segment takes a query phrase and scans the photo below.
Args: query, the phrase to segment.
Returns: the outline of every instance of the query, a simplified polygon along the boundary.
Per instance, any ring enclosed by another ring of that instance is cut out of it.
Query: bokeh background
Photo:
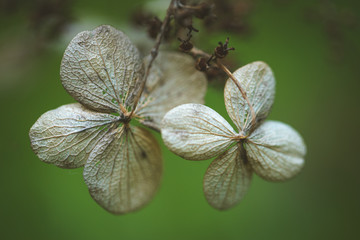
[[[308,150],[305,168],[295,179],[284,183],[269,183],[255,176],[248,194],[238,206],[225,212],[214,210],[207,204],[202,191],[202,178],[210,161],[193,162],[184,160],[174,155],[161,144],[164,157],[164,174],[161,188],[151,203],[140,211],[122,216],[113,216],[97,205],[90,196],[82,176],[82,169],[66,170],[41,162],[31,150],[28,134],[29,129],[43,112],[74,101],[62,88],[59,76],[59,68],[63,52],[71,38],[79,31],[91,29],[102,24],[109,24],[122,29],[131,29],[130,21],[131,13],[145,1],[126,1],[112,0],[40,1],[2,0],[0,7],[0,88],[1,118],[0,204],[0,239],[224,239],[354,239],[358,237],[360,213],[359,171],[360,167],[359,148],[359,99],[360,65],[359,1],[297,1],[275,0],[233,1],[245,3],[244,26],[235,31],[200,32],[196,43],[205,49],[211,50],[218,42],[229,35],[236,51],[231,53],[232,60],[239,66],[257,60],[266,61],[273,69],[277,82],[276,100],[269,118],[290,124],[301,133],[306,142]],[[210,83],[205,103],[228,119],[224,105],[222,82],[214,82]],[[167,1],[158,1],[153,9],[163,15],[162,9],[166,9]]]

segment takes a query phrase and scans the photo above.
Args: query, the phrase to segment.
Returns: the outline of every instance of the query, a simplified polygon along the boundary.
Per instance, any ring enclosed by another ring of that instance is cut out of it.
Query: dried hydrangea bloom
[[[200,104],[185,104],[174,108],[165,115],[162,122],[162,137],[168,148],[176,154],[188,160],[204,160],[218,156],[210,165],[205,174],[203,186],[207,201],[215,208],[223,210],[234,206],[242,199],[250,185],[252,174],[254,172],[265,180],[274,181],[284,181],[296,175],[302,169],[306,148],[302,138],[293,128],[281,122],[265,120],[269,113],[274,100],[275,88],[275,80],[271,70],[264,62],[254,62],[239,69],[232,74],[245,91],[255,114],[254,122],[249,105],[232,79],[227,80],[224,92],[225,103],[228,114],[238,129],[237,133],[226,120],[216,112],[210,108]]]
[[[76,168],[84,166],[84,179],[94,200],[111,213],[121,214],[133,211],[140,208],[151,200],[159,185],[162,173],[162,157],[158,143],[149,131],[142,127],[132,125],[132,120],[136,119],[142,123],[155,129],[159,129],[161,120],[166,111],[180,104],[188,102],[202,102],[206,89],[206,79],[204,75],[196,71],[192,59],[188,56],[177,53],[160,53],[154,64],[144,91],[133,114],[131,114],[144,77],[144,65],[137,49],[123,33],[109,26],[100,26],[94,30],[81,32],[72,40],[65,51],[60,70],[62,84],[69,94],[76,99],[79,103],[65,105],[47,112],[40,117],[32,127],[29,132],[32,147],[34,151],[42,161],[53,164],[62,168]],[[174,89],[172,86],[181,84],[181,88]],[[183,71],[177,70],[180,65]]]

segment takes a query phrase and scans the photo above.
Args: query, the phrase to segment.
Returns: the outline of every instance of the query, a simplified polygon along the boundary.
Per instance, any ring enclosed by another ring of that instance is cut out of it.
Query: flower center
[[[231,138],[235,139],[234,140],[240,141],[245,139],[249,136],[247,136],[242,133],[238,133],[240,134],[237,134]]]

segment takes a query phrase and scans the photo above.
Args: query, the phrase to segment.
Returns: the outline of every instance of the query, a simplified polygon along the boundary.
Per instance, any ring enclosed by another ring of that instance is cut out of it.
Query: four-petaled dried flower
[[[140,208],[151,200],[160,183],[162,171],[162,158],[159,146],[156,140],[146,128],[131,125],[132,119],[136,119],[147,126],[159,130],[161,120],[166,112],[179,104],[193,102],[199,103],[203,101],[206,89],[206,79],[203,73],[198,72],[194,67],[194,61],[188,56],[178,53],[160,53],[154,63],[137,107],[133,112],[144,78],[144,64],[137,49],[123,33],[109,26],[101,26],[91,31],[85,31],[78,34],[70,43],[65,51],[60,70],[62,84],[69,94],[80,103],[69,104],[47,112],[40,117],[30,130],[30,137],[32,148],[42,161],[53,164],[63,168],[75,168],[84,166],[84,179],[94,200],[107,210],[115,214],[120,214],[130,212]]]
[[[275,80],[271,70],[264,62],[254,62],[243,67],[234,72],[234,81],[228,78],[224,92],[225,103],[228,114],[238,129],[238,133],[234,131],[230,124],[216,112],[210,108],[200,104],[187,104],[181,105],[169,111],[163,118],[161,131],[163,139],[168,148],[176,154],[188,160],[205,160],[217,156],[215,160],[211,163],[205,175],[203,186],[206,198],[210,205],[221,210],[230,208],[239,202],[245,194],[250,184],[253,171],[265,180],[274,181],[284,181],[296,175],[302,168],[306,151],[305,145],[300,135],[291,127],[283,123],[275,121],[264,121],[268,114],[274,101],[275,89]],[[249,103],[244,98],[237,85],[241,86],[245,93]],[[233,83],[236,79],[237,84]]]

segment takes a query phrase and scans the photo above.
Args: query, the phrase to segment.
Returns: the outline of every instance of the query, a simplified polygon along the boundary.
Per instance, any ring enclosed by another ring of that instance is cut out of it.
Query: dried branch
[[[155,44],[151,51],[151,58],[147,66],[145,74],[144,79],[140,88],[140,90],[135,100],[135,103],[133,108],[129,116],[130,119],[134,113],[135,110],[139,101],[145,87],[152,65],[156,58],[158,54],[159,48],[161,44],[161,42],[164,37],[165,32],[167,28],[174,13],[175,3],[176,5],[177,0],[171,0],[169,7],[168,7],[166,15],[162,23],[161,27],[160,32],[157,36]]]

